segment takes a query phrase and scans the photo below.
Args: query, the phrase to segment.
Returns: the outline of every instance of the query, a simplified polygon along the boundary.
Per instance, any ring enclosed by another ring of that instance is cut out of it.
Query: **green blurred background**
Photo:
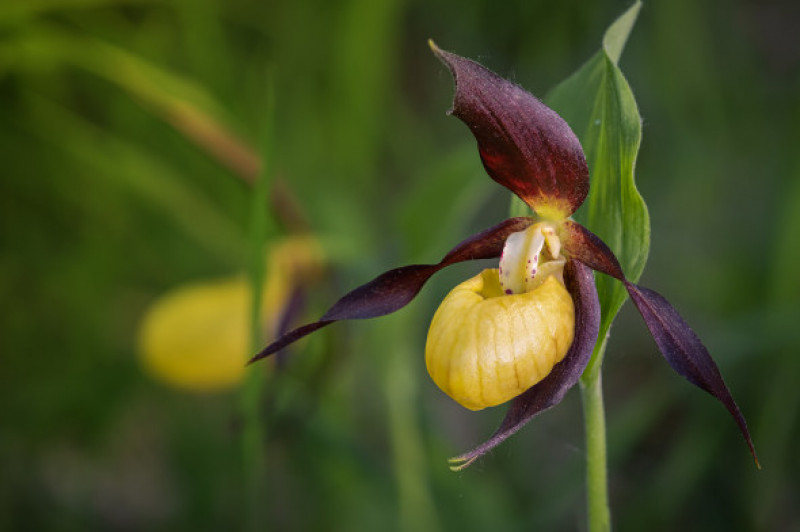
[[[123,0],[2,0],[0,6],[0,293],[6,309],[0,324],[0,530],[216,530],[241,528],[247,514],[242,478],[240,392],[187,395],[151,380],[137,360],[137,327],[144,310],[164,291],[184,282],[242,271],[246,263],[253,177],[257,172],[269,82],[275,86],[273,171],[325,248],[330,276],[308,293],[306,319],[314,319],[342,292],[395,265],[435,261],[458,240],[505,217],[509,194],[485,177],[467,128],[446,115],[453,82],[425,45],[429,36],[445,49],[475,58],[541,96],[597,51],[604,29],[629,2],[398,0],[277,1]],[[639,317],[627,303],[612,332],[605,368],[612,517],[619,530],[800,530],[799,400],[800,234],[800,6],[795,2],[656,0],[645,3],[621,62],[644,116],[644,137],[636,174],[652,218],[652,250],[642,283],[665,294],[705,340],[750,424],[764,469],[757,472],[734,424],[718,403],[676,376],[662,360]],[[436,389],[425,373],[423,355],[426,326],[441,296],[480,266],[471,264],[440,273],[409,308],[381,320],[335,325],[296,349],[279,375],[268,363],[250,370],[263,373],[266,482],[256,510],[264,530],[516,531],[585,529],[582,421],[577,392],[470,469],[452,474],[445,460],[483,440],[501,420],[503,408],[473,414],[459,408]],[[271,238],[292,227],[285,218],[269,227]]]

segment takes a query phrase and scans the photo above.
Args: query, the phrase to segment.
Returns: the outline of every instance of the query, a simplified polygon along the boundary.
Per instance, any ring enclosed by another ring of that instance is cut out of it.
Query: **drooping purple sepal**
[[[463,241],[450,251],[439,263],[431,265],[413,265],[397,268],[384,273],[368,283],[357,288],[345,295],[326,312],[320,320],[295,329],[279,338],[251,359],[250,363],[271,355],[303,337],[334,322],[349,319],[364,319],[378,317],[397,311],[414,299],[428,279],[439,270],[456,263],[472,260],[495,258],[500,256],[506,239],[510,234],[524,230],[534,222],[531,218],[520,217],[509,219]]]
[[[644,320],[662,354],[673,369],[693,384],[704,390],[719,400],[732,415],[747,443],[756,465],[760,468],[758,459],[745,419],[726,385],[716,364],[703,344],[691,328],[665,298],[656,292],[625,281],[625,285],[631,298]]]
[[[471,130],[477,140],[481,158],[490,177],[516,194],[540,215],[557,219],[566,218],[582,204],[589,191],[589,174],[584,152],[576,136],[561,117],[535,97],[517,85],[502,78],[476,62],[439,49],[431,42],[431,49],[451,71],[455,79],[456,91],[450,112],[463,121]]]
[[[580,224],[568,220],[562,227],[562,239],[566,255],[585,264],[591,268],[611,276],[624,283],[629,294],[644,320],[662,354],[675,371],[722,402],[734,418],[742,433],[757,465],[758,459],[745,420],[726,385],[715,363],[707,350],[695,333],[663,296],[649,289],[633,284],[626,279],[617,258],[602,240]]]
[[[564,359],[553,367],[547,377],[514,399],[502,423],[490,439],[470,451],[450,460],[452,469],[461,470],[514,434],[536,415],[560,402],[568,390],[577,383],[589,361],[598,335],[600,320],[600,307],[592,273],[588,267],[576,260],[568,260],[565,270],[565,284],[573,299],[575,310],[575,332],[573,342]]]

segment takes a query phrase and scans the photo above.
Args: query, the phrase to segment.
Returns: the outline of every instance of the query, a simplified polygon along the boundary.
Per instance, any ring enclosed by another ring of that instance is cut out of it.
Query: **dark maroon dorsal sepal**
[[[589,173],[584,153],[579,141],[566,122],[556,113],[531,94],[475,62],[442,50],[430,43],[435,54],[451,71],[455,80],[455,96],[450,112],[464,122],[471,130],[477,141],[481,159],[490,177],[517,195],[542,217],[553,219],[564,219],[573,213],[583,202],[589,192]]]

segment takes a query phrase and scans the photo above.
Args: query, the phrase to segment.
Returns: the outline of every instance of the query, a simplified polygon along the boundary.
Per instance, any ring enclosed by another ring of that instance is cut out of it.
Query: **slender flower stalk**
[[[600,364],[589,366],[580,379],[580,388],[583,408],[586,446],[586,468],[587,514],[590,532],[604,532],[611,529],[611,524],[608,490],[608,485],[605,414],[602,387],[602,373]],[[598,351],[600,360],[604,353],[606,344],[605,338]]]

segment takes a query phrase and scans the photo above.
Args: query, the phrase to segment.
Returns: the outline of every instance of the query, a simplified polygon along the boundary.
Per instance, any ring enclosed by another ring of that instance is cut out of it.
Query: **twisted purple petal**
[[[253,357],[249,363],[262,359],[280,350],[303,337],[334,322],[349,319],[365,319],[381,316],[397,311],[414,299],[428,279],[439,270],[459,262],[500,257],[506,238],[512,233],[522,231],[533,223],[532,219],[523,217],[507,219],[497,225],[463,241],[450,251],[439,263],[432,265],[413,265],[397,268],[384,273],[368,283],[357,288],[345,295],[326,312],[320,320],[300,327],[282,336]]]
[[[625,281],[625,285],[633,301],[643,318],[662,354],[673,369],[690,382],[718,399],[732,415],[746,441],[757,467],[761,467],[744,417],[724,381],[718,368],[706,348],[691,328],[663,296],[652,290]]]
[[[564,252],[571,258],[582,262],[591,268],[611,276],[623,282],[636,307],[642,316],[661,353],[673,369],[690,382],[718,399],[732,415],[746,442],[756,464],[760,468],[757,456],[745,419],[726,385],[716,364],[705,347],[695,333],[665,298],[656,292],[629,282],[625,277],[616,257],[602,240],[578,223],[567,221],[563,227]]]

